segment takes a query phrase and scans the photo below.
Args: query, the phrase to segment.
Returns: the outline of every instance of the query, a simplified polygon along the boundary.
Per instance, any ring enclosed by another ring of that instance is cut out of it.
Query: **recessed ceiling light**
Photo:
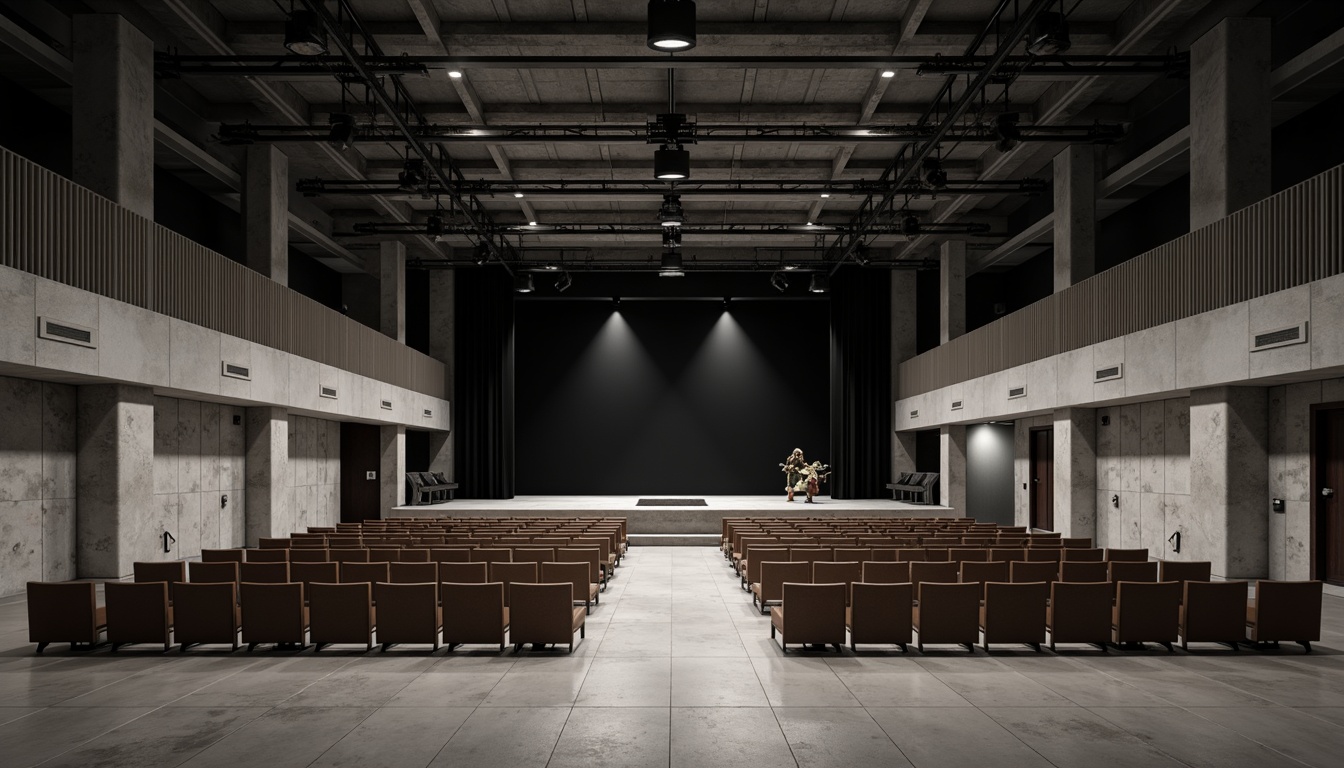
[[[696,46],[696,3],[692,0],[652,0],[648,5],[647,46],[655,51],[672,51],[687,50]]]
[[[882,78],[892,78],[895,76],[895,72],[892,70],[886,70],[881,73]]]
[[[529,224],[529,226],[537,226],[538,223],[535,221],[530,221]]]
[[[515,192],[514,195],[515,198],[522,198],[524,197],[524,193],[520,192]]]
[[[822,198],[828,198],[831,196],[830,193],[826,193],[824,192],[820,194],[821,199]]]
[[[447,73],[449,77],[455,79],[460,79],[463,75],[462,71],[455,70],[451,70]]]

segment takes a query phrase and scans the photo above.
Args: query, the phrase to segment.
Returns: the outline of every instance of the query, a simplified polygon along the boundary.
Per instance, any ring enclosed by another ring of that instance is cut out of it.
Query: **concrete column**
[[[380,285],[380,329],[384,334],[400,342],[405,343],[405,308],[406,294],[405,273],[406,251],[404,243],[396,241],[380,242],[379,261]]]
[[[1093,275],[1096,270],[1095,246],[1096,236],[1096,181],[1097,177],[1095,149],[1091,145],[1075,144],[1069,146],[1055,157],[1053,162],[1054,230],[1054,291],[1058,292]]]
[[[247,266],[281,284],[288,285],[288,159],[275,145],[259,144],[247,148],[242,199],[246,262]]]
[[[916,355],[916,319],[917,311],[916,272],[912,270],[892,270],[891,275],[891,398],[893,402],[900,398],[898,371],[899,364]],[[902,472],[916,472],[915,437],[914,432],[898,433],[893,431],[891,475],[893,482]]]
[[[1096,468],[1096,409],[1082,408],[1067,408],[1054,411],[1054,528],[1066,537],[1087,537],[1096,539]]]
[[[950,507],[959,512],[966,514],[966,427],[962,425],[945,425],[940,428],[939,496],[941,505]]]
[[[1190,226],[1192,230],[1210,224],[1271,194],[1270,18],[1226,18],[1191,46],[1190,107]]]
[[[380,468],[379,472],[380,496],[380,516],[385,518],[390,517],[391,508],[405,505],[405,474],[406,470],[405,449],[405,426],[380,426]]]
[[[134,561],[176,560],[177,555],[164,552],[162,533],[167,531],[177,536],[177,519],[165,520],[154,514],[154,405],[152,388],[117,385],[90,385],[77,388],[77,502],[76,507],[77,573],[80,578],[120,578],[131,574]]]
[[[289,482],[289,416],[286,409],[271,407],[246,408],[246,454],[245,523],[247,546],[256,547],[260,537],[287,537],[294,529],[295,521],[292,489]]]
[[[72,110],[73,151],[72,162],[74,181],[149,219],[154,216],[154,86],[152,41],[120,16],[107,14],[75,14],[73,24],[74,40]]]
[[[966,246],[965,241],[945,241],[940,248],[940,343],[945,343],[965,333],[966,323],[965,298],[966,262]]]
[[[1268,517],[1265,506],[1268,495],[1268,410],[1266,389],[1251,387],[1220,387],[1192,390],[1190,398],[1190,507],[1175,518],[1168,514],[1166,534],[1182,533],[1181,552],[1170,557],[1183,560],[1210,560],[1215,578],[1256,578],[1268,575]]]
[[[450,427],[455,423],[452,402],[455,394],[454,373],[455,351],[455,279],[453,270],[430,270],[429,274],[429,355],[446,366],[446,381],[444,398],[450,401]],[[430,471],[441,472],[450,480],[455,480],[455,455],[453,435],[451,431],[432,433],[430,441]]]

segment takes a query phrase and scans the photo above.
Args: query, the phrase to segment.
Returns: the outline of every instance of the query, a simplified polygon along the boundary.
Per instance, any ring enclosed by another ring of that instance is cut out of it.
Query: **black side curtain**
[[[830,361],[831,383],[831,458],[833,470],[830,482],[831,497],[838,499],[883,498],[889,472],[892,428],[891,411],[890,357],[891,351],[890,279],[885,271],[848,268],[835,273],[831,282]]]
[[[454,430],[456,434],[456,479],[460,486],[458,495],[464,498],[507,499],[515,496],[514,297],[512,278],[503,268],[462,269],[455,274],[455,318],[456,322]]]

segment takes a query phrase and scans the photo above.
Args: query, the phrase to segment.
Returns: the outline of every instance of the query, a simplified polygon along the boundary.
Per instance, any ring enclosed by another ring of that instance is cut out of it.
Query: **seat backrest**
[[[286,548],[264,548],[260,549],[248,549],[244,550],[245,554],[244,562],[261,563],[288,562],[289,558],[289,550]]]
[[[924,548],[897,548],[895,560],[903,562],[920,562],[928,560]]]
[[[189,582],[202,583],[238,582],[238,575],[239,563],[234,561],[216,561],[214,562],[192,562],[188,564]]]
[[[1079,583],[1104,582],[1109,581],[1108,563],[1103,562],[1063,562],[1059,564],[1060,574],[1060,581]]]
[[[989,551],[985,548],[961,547],[952,547],[948,549],[949,561],[954,562],[981,562],[988,561],[989,557]]]
[[[1258,641],[1286,640],[1296,642],[1319,640],[1321,621],[1323,586],[1321,581],[1280,581],[1262,580],[1257,582],[1254,609],[1249,613],[1253,629],[1252,638]]]
[[[984,592],[986,623],[986,630],[990,629],[988,622],[992,619],[1025,627],[1037,621],[1043,640],[1046,614],[1046,607],[1051,586],[1044,582],[1007,583],[991,581],[984,584]]]
[[[380,637],[383,633],[383,625],[391,622],[408,623],[413,619],[431,620],[435,617],[438,604],[438,585],[431,581],[402,583],[378,582],[373,585],[373,597],[376,605]]]
[[[374,619],[372,598],[373,594],[373,584],[362,581],[347,583],[326,583],[314,582],[308,586],[310,609],[310,632],[312,640],[317,643],[336,642],[344,643],[359,642],[371,642]]]
[[[849,598],[849,585],[862,579],[862,563],[857,561],[847,561],[843,562],[831,561],[817,561],[812,564],[813,566],[811,582],[815,584],[843,583],[846,587],[846,602]]]
[[[339,581],[339,564],[335,562],[290,562],[290,577],[292,581],[302,583],[306,585],[315,582],[335,583]]]
[[[424,583],[437,583],[439,579],[439,564],[434,562],[395,562],[388,565],[388,582],[401,584]]]
[[[237,584],[234,580],[216,583],[194,582],[177,583],[172,586],[174,609],[174,631],[177,641],[183,643],[235,643],[238,624],[237,597]]]
[[[1037,562],[1025,561],[1014,561],[1009,564],[1009,581],[1016,583],[1045,582],[1055,582],[1058,578],[1059,564],[1053,561],[1041,561]]]
[[[485,583],[489,581],[489,564],[484,562],[457,563],[453,562],[439,562],[438,567],[438,578],[441,583],[455,583],[474,584]]]
[[[290,581],[289,562],[244,562],[239,567],[239,578],[241,582],[262,583],[284,583]]]
[[[1064,548],[1062,554],[1062,559],[1066,561],[1089,562],[1098,562],[1104,560],[1104,554],[1105,550],[1097,548]]]
[[[503,645],[505,620],[504,585],[498,582],[482,583],[443,583],[439,585],[443,616],[444,641],[449,642],[497,642]]]
[[[329,559],[335,562],[370,562],[370,554],[369,550],[361,547],[356,548],[352,547],[337,547],[333,546],[329,551]]]
[[[810,583],[784,582],[782,586],[782,600],[785,617],[785,632],[786,640],[791,635],[815,636],[830,633],[837,634],[841,643],[844,639],[845,609],[848,603],[848,585],[844,583]]]
[[[398,547],[371,547],[368,551],[368,562],[396,562],[400,560],[402,550]]]
[[[1158,578],[1158,563],[1154,561],[1122,561],[1107,561],[1108,571],[1108,579],[1114,582],[1124,581],[1137,582],[1156,582]]]
[[[512,585],[522,583],[536,583],[538,579],[538,564],[533,562],[491,562],[490,567],[490,580],[504,583],[505,606],[512,606]]]
[[[340,566],[340,583],[375,583],[388,581],[389,569],[389,562],[343,562]]]
[[[600,563],[600,550],[595,547],[564,547],[556,549],[556,561],[561,562],[584,562],[588,564],[590,569],[590,583],[597,583],[601,580]]]
[[[432,562],[446,563],[447,562],[472,562],[471,553],[472,551],[470,547],[453,547],[434,547],[429,550],[429,557]]]
[[[285,583],[249,583],[245,581],[240,586],[240,601],[242,608],[242,630],[244,642],[282,642],[303,643],[306,624],[303,608],[305,599],[305,585],[297,581]]]
[[[775,562],[765,561],[762,565],[760,577],[760,597],[762,601],[777,601],[782,599],[782,585],[786,582],[806,583],[810,581],[812,564],[806,561]]]
[[[242,549],[201,549],[201,562],[234,562],[241,563],[244,559],[244,554]]]
[[[950,583],[956,583],[959,578],[959,564],[949,562],[910,562],[911,582],[916,585],[916,590],[918,593],[918,585],[925,582]]]
[[[765,562],[787,562],[791,560],[788,549],[775,546],[761,545],[755,545],[748,550],[747,568],[744,578],[750,585],[760,581],[761,564]]]
[[[1010,582],[1010,574],[1009,563],[1004,561],[980,562],[967,561],[960,563],[960,582],[967,583]]]
[[[1062,546],[1066,548],[1081,548],[1085,549],[1093,547],[1093,540],[1089,537],[1061,537]]]
[[[274,548],[286,549],[290,548],[294,540],[287,537],[260,537],[258,540],[258,546],[262,549],[276,549]]]
[[[1105,560],[1109,562],[1112,561],[1135,562],[1145,562],[1149,560],[1149,552],[1146,548],[1138,549],[1117,549],[1107,548],[1105,551]]]
[[[1207,582],[1211,581],[1211,563],[1207,561],[1183,561],[1161,560],[1160,566],[1159,580],[1166,581],[1188,582],[1186,581]]]
[[[589,600],[590,586],[590,571],[587,563],[571,562],[545,562],[540,564],[540,581],[544,583],[554,583],[565,582],[573,584],[573,599],[578,602],[585,602]]]
[[[325,548],[297,548],[289,550],[289,560],[291,564],[296,563],[312,563],[331,562],[329,550]]]
[[[992,561],[998,560],[1007,562],[1024,561],[1026,558],[1026,548],[992,547],[989,550],[989,560]]]
[[[1182,591],[1182,584],[1175,582],[1121,581],[1115,583],[1117,592],[1115,602],[1115,642],[1170,642],[1176,639],[1179,629],[1179,610]]]
[[[431,561],[429,548],[424,548],[404,547],[400,549],[398,557],[394,562],[409,563],[426,563]]]
[[[830,560],[833,556],[833,549],[829,547],[789,547],[790,559],[794,561],[802,561],[810,563],[822,560]]]
[[[538,564],[556,561],[554,548],[528,547],[513,547],[513,562],[529,562]]]
[[[479,548],[470,551],[469,557],[471,562],[483,562],[487,563],[506,562],[512,562],[512,550],[505,548]]]
[[[107,620],[107,639],[113,643],[160,642],[167,643],[169,636],[169,584],[165,582],[129,582],[109,581],[104,583]]]
[[[910,582],[910,563],[906,562],[886,561],[864,561],[861,567],[861,581],[871,584],[897,584]]]
[[[159,582],[174,583],[186,580],[186,564],[182,561],[170,561],[166,562],[133,562],[134,582]]]
[[[510,636],[514,643],[535,643],[539,642],[562,643],[571,641],[573,633],[573,610],[572,585],[568,583],[530,583],[518,582],[509,590]]]
[[[866,547],[836,547],[833,551],[834,560],[838,562],[851,561],[862,562],[874,559],[872,548]]]

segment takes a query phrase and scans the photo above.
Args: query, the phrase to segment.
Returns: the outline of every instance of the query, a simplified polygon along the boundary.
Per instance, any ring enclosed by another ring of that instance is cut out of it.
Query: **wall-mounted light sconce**
[[[175,537],[170,532],[164,531],[162,535],[164,552],[167,553],[171,552],[172,548],[172,544],[176,542]]]
[[[1112,496],[1111,502],[1113,507],[1118,508],[1120,507],[1118,494]]]
[[[227,508],[228,503],[228,496],[229,495],[225,494],[221,496],[221,509]]]
[[[1173,552],[1179,553],[1181,548],[1181,540],[1182,536],[1180,531],[1176,531],[1168,540]]]
[[[1286,512],[1286,508],[1284,499],[1278,498],[1274,498],[1272,501],[1272,512],[1281,514]]]
[[[1110,422],[1110,418],[1107,414],[1100,417],[1100,422],[1102,426],[1109,426]]]

